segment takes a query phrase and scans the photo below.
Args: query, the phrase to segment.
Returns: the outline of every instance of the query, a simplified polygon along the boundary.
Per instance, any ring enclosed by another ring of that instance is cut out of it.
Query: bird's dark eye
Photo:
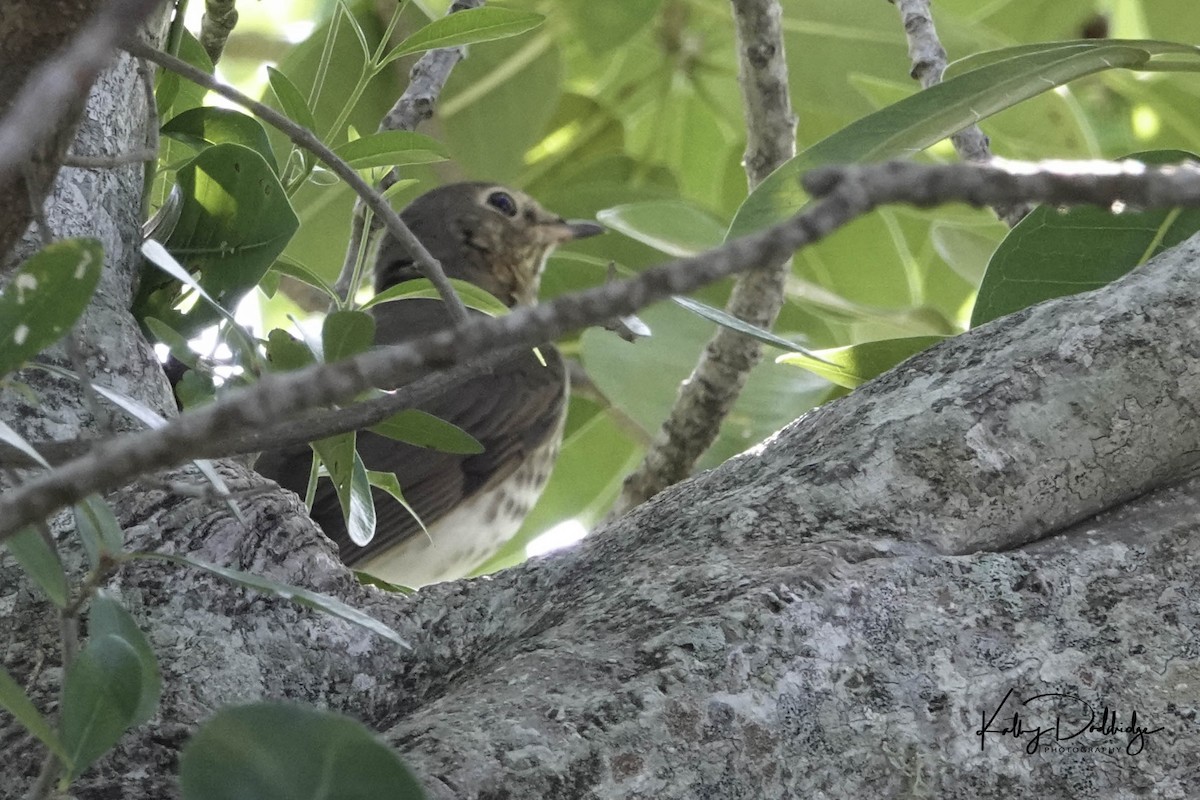
[[[516,201],[508,193],[501,191],[497,191],[490,194],[486,199],[487,204],[509,217],[515,217],[518,212]]]

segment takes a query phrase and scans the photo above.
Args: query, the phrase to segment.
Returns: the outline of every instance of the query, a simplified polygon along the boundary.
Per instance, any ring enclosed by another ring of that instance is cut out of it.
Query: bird
[[[376,536],[361,548],[349,538],[334,486],[326,479],[319,480],[310,515],[339,547],[339,556],[349,567],[392,584],[413,588],[464,577],[479,567],[514,535],[544,489],[561,446],[569,380],[561,354],[550,344],[494,359],[454,389],[416,407],[461,428],[482,444],[483,452],[473,455],[450,454],[407,444],[367,431],[357,431],[356,444],[367,470],[395,473],[410,511],[381,489],[371,489],[376,510]],[[486,182],[460,182],[433,189],[412,201],[399,215],[423,246],[440,262],[447,277],[466,281],[483,289],[509,307],[535,305],[546,258],[559,245],[605,232],[603,226],[591,221],[569,221],[547,210],[522,191]],[[452,325],[444,303],[434,299],[408,299],[373,306],[376,345],[398,344]],[[283,487],[303,495],[309,479],[311,455],[307,447],[263,452],[254,468]],[[378,247],[374,268],[374,292],[423,277],[406,245],[386,233]]]

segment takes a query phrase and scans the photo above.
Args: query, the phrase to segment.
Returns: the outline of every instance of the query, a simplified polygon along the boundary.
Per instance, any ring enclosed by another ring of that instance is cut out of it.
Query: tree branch
[[[214,66],[220,60],[228,39],[238,20],[238,13],[235,6],[235,0],[206,0],[204,13],[202,17],[199,40]]]
[[[37,69],[23,87],[0,122],[0,185],[13,178],[42,142],[47,139],[70,111],[83,101],[90,87],[111,57],[118,43],[160,4],[162,0],[110,0],[76,35],[66,50]]]
[[[418,125],[431,117],[438,98],[455,65],[466,56],[466,47],[451,47],[428,51],[419,58],[410,71],[408,87],[381,121],[378,131],[415,131]],[[345,300],[353,289],[350,285],[364,240],[364,205],[360,198],[356,201],[351,221],[351,231],[345,259],[334,288],[336,293]],[[483,0],[460,0],[449,7],[448,14],[483,6]],[[392,169],[381,183],[385,189],[396,181],[396,170]]]
[[[618,515],[686,477],[717,436],[722,423],[739,396],[751,370],[762,359],[762,344],[729,328],[719,327],[687,380],[682,383],[677,400],[639,467],[626,478],[611,515]],[[782,11],[778,0],[732,0],[739,55],[739,77],[746,119],[747,143],[744,164],[751,192],[771,172],[796,154],[796,120],[790,104],[788,74],[781,24]],[[785,278],[790,268],[790,258],[768,268],[745,273],[737,279],[725,310],[736,318],[770,330],[783,304]]]
[[[941,83],[948,61],[948,56],[937,35],[929,0],[890,0],[896,5],[901,17],[908,42],[908,50],[912,67],[910,76],[918,81],[924,90]],[[960,158],[970,162],[987,162],[991,157],[988,138],[977,125],[973,124],[951,135],[951,141]],[[1023,202],[998,206],[993,209],[997,216],[1011,228],[1029,212],[1029,206]]]
[[[132,54],[170,70],[246,108],[269,124],[286,134],[293,143],[312,152],[335,174],[349,185],[382,221],[392,235],[405,244],[424,276],[430,280],[438,291],[455,322],[460,323],[467,318],[465,307],[454,291],[439,263],[417,239],[385,199],[360,177],[358,173],[328,147],[312,132],[292,121],[282,114],[252,99],[181,60],[138,41],[129,41],[125,48]]]
[[[0,539],[89,493],[119,486],[139,475],[193,459],[203,442],[268,426],[313,407],[347,402],[370,387],[402,385],[435,368],[454,364],[509,346],[533,346],[582,327],[626,314],[672,295],[686,293],[740,271],[781,262],[801,247],[817,241],[880,204],[903,202],[925,207],[956,200],[979,207],[1022,199],[1059,205],[1092,204],[1110,208],[1116,201],[1140,208],[1200,207],[1200,169],[1190,164],[1153,168],[1138,162],[1052,162],[1033,164],[996,159],[989,165],[921,165],[898,162],[852,167],[825,167],[805,176],[805,189],[820,201],[785,222],[726,244],[701,256],[671,261],[625,281],[612,283],[494,318],[473,319],[463,326],[367,353],[334,364],[316,365],[294,372],[270,375],[254,386],[235,391],[216,402],[187,413],[160,429],[123,435],[99,444],[92,452],[0,495]]]

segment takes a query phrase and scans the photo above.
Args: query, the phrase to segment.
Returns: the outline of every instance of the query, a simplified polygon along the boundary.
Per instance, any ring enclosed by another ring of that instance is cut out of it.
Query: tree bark
[[[1051,797],[1110,794],[1186,796],[1200,779],[1192,748],[1200,560],[1195,559],[1197,486],[1162,487],[1187,476],[1200,450],[1200,325],[1200,241],[1191,239],[1103,290],[1043,304],[942,344],[834,403],[807,414],[758,448],[662,494],[573,549],[486,579],[431,587],[407,598],[357,585],[292,495],[265,490],[240,502],[245,526],[218,500],[175,495],[160,484],[144,484],[110,495],[132,548],[181,553],[336,595],[393,626],[414,646],[407,652],[333,617],[224,584],[192,570],[138,562],[123,569],[111,587],[147,632],[163,667],[164,697],[156,719],[131,733],[71,789],[75,797],[177,797],[177,756],[191,731],[223,704],[281,697],[349,713],[378,731],[406,758],[434,798],[992,796],[1015,790]],[[110,272],[84,329],[94,369],[163,405],[166,389],[126,307],[137,242],[136,200],[109,175],[82,201],[70,172],[55,187],[64,231],[96,230],[122,208],[107,241]],[[60,679],[53,612],[5,555],[0,561],[0,657],[44,709],[53,710]],[[1053,714],[1003,701],[1010,687],[1022,697],[1066,691],[1158,733],[1090,735],[1057,744],[1111,746],[1113,753],[1025,753],[1031,736],[975,735],[994,710],[997,730],[1019,709],[1028,725],[1053,725]],[[77,435],[95,423],[66,387],[30,371],[22,375],[47,402],[35,409],[4,405],[4,419],[23,419],[32,438]],[[0,797],[20,797],[36,773],[42,749],[6,715],[0,717]],[[221,468],[233,490],[267,486],[233,461]],[[77,569],[81,556],[62,538],[68,564]],[[184,468],[168,478],[200,483]]]

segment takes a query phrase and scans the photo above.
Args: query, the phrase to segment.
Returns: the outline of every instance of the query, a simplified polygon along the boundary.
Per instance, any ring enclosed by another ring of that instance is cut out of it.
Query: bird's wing
[[[488,372],[469,379],[454,390],[418,408],[456,425],[475,437],[485,449],[477,455],[455,455],[414,446],[365,431],[358,432],[357,447],[367,469],[395,473],[407,502],[426,525],[431,525],[464,500],[509,476],[530,452],[556,433],[565,409],[565,368],[558,352],[549,346],[541,348],[545,366],[530,349],[510,357]],[[336,493],[328,480],[319,482],[311,515],[338,544],[343,561],[353,566],[415,535],[424,535],[418,523],[406,509],[380,489],[373,489],[377,518],[375,538],[365,547],[355,545],[347,534]],[[307,480],[307,459],[301,459]]]

